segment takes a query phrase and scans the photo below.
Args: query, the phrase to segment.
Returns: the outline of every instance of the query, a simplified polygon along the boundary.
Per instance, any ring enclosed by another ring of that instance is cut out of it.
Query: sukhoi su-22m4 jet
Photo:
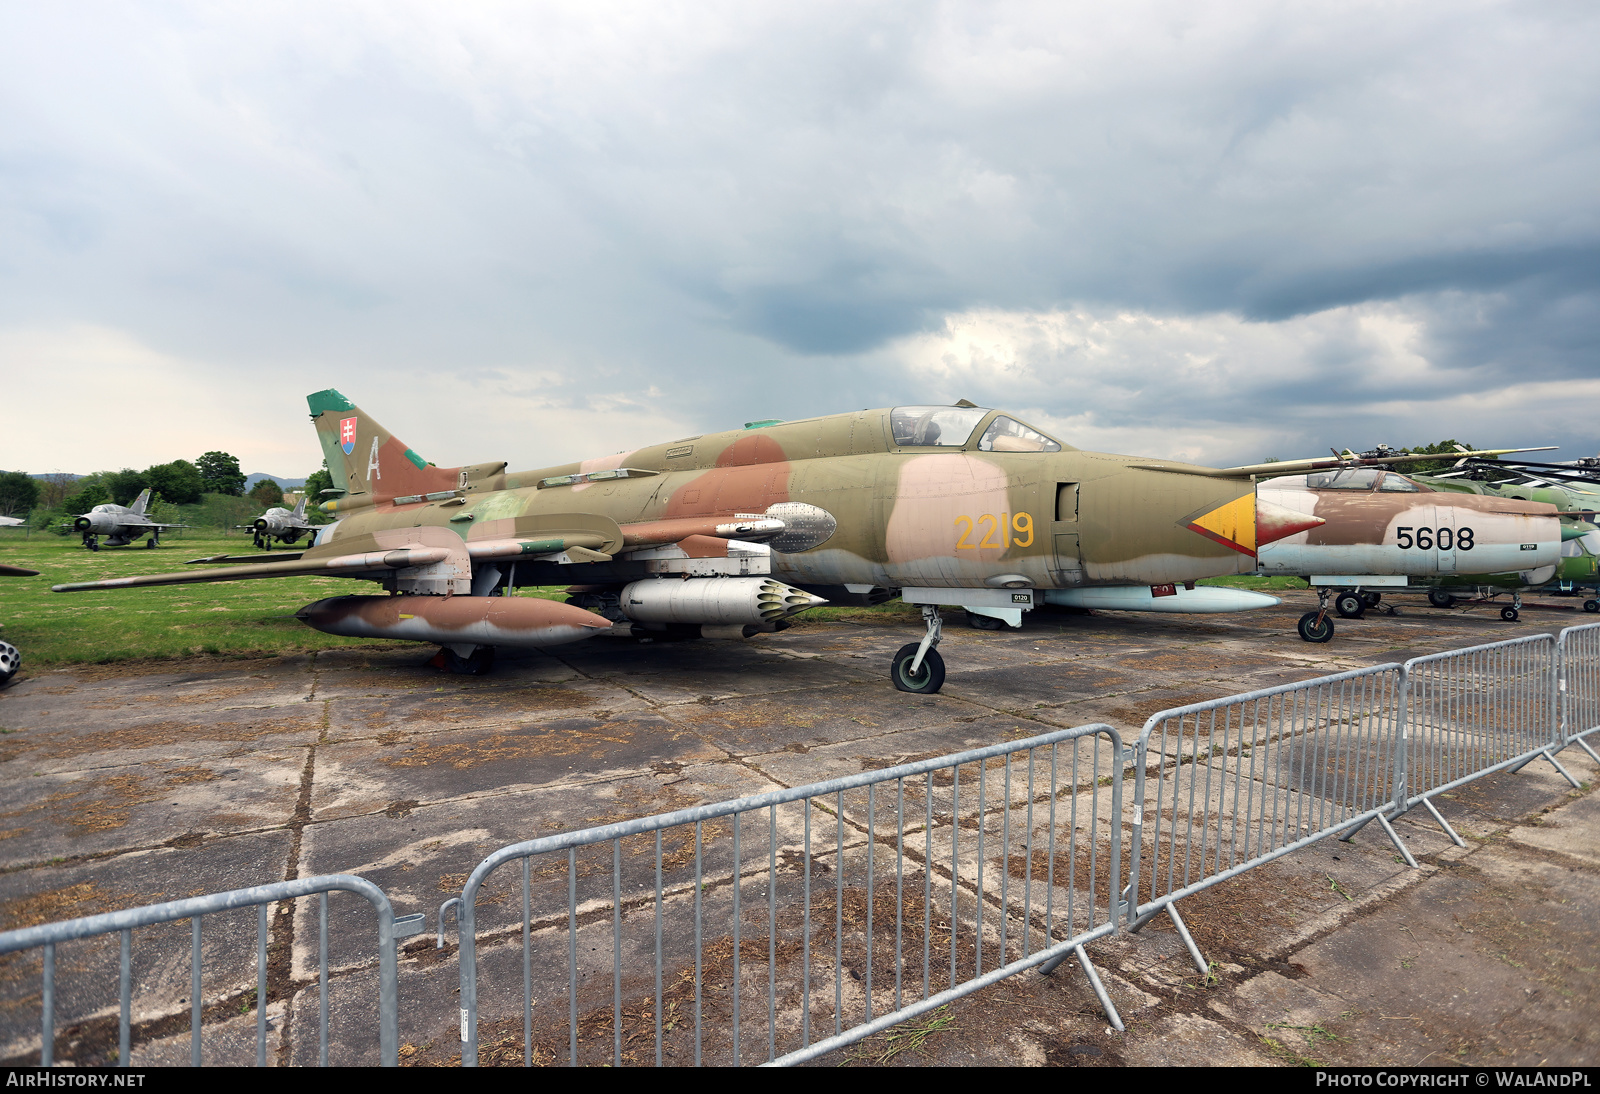
[[[902,691],[937,692],[943,680],[940,606],[960,606],[976,617],[1014,626],[1038,601],[1122,609],[1218,612],[1270,606],[1277,598],[1243,590],[1194,586],[1200,578],[1255,571],[1257,547],[1324,522],[1257,499],[1252,474],[1335,465],[1338,459],[1221,469],[1076,450],[1006,413],[969,404],[901,406],[785,422],[768,421],[544,469],[508,473],[504,461],[441,469],[429,463],[335,390],[307,398],[340,498],[323,505],[337,516],[304,552],[240,558],[245,564],[55,587],[60,591],[318,574],[350,576],[380,583],[388,596],[343,596],[317,601],[296,614],[325,633],[438,642],[444,663],[461,672],[483,672],[496,646],[544,647],[591,636],[693,631],[704,637],[742,637],[783,628],[792,615],[831,600],[901,598],[922,607],[927,633],[894,656],[889,675]],[[519,585],[569,585],[568,603],[496,595]]]

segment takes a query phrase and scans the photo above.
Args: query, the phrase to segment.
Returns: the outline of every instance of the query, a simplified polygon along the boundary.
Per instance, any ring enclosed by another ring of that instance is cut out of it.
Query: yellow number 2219
[[[1009,514],[1003,512],[997,517],[993,514],[982,514],[975,519],[964,515],[955,517],[955,524],[962,529],[955,549],[1008,549],[1012,547],[1028,547],[1034,543],[1034,527],[1031,515],[1025,512]],[[969,537],[974,530],[975,523],[982,532],[981,543],[969,542]],[[993,537],[998,530],[1003,536],[1003,542],[996,542]]]

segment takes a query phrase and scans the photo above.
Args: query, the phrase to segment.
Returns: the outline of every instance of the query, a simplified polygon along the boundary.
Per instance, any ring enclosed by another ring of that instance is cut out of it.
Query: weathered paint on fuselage
[[[1559,524],[1550,505],[1532,501],[1432,491],[1427,484],[1389,472],[1365,472],[1373,477],[1370,489],[1315,488],[1307,482],[1328,476],[1295,476],[1263,482],[1257,490],[1260,498],[1293,510],[1322,517],[1326,524],[1265,546],[1259,553],[1262,573],[1316,575],[1404,575],[1426,578],[1469,572],[1511,570],[1533,571],[1556,565],[1560,541]],[[1378,486],[1387,478],[1395,485],[1410,484],[1412,491],[1385,491]]]
[[[1445,577],[1434,583],[1443,588],[1457,589],[1475,587],[1517,590],[1542,587],[1554,583],[1580,588],[1600,588],[1600,532],[1592,520],[1562,519],[1563,535],[1559,559],[1547,574],[1547,567],[1499,572],[1484,570]],[[1549,504],[1560,512],[1593,511],[1600,507],[1600,490],[1574,485],[1541,487],[1419,475],[1413,477],[1439,492]]]
[[[814,547],[788,553],[774,547],[772,573],[786,582],[835,585],[981,587],[998,574],[1020,575],[1035,589],[1095,584],[1169,584],[1253,570],[1254,559],[1183,527],[1194,516],[1252,492],[1251,482],[1130,467],[1140,459],[1075,450],[1020,452],[978,451],[977,440],[999,412],[986,414],[963,447],[895,445],[886,410],[871,410],[692,437],[555,467],[507,473],[503,464],[482,464],[452,472],[433,468],[361,415],[350,455],[343,458],[349,494],[337,507],[351,514],[318,542],[378,529],[430,525],[454,528],[469,542],[565,526],[562,515],[584,515],[621,525],[681,518],[734,518],[796,501],[828,511],[838,523],[833,535]],[[360,411],[329,408],[316,417],[332,468],[343,454],[338,429]],[[540,488],[541,480],[619,469],[654,473]],[[387,499],[454,489],[464,497],[391,506]],[[585,581],[581,566],[562,565],[551,580]],[[614,555],[621,543],[600,548]]]

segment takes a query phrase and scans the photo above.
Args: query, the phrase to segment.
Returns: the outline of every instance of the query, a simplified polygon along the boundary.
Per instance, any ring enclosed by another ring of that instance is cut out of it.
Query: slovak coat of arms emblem
[[[354,417],[341,419],[340,428],[340,441],[343,452],[347,455],[352,454],[355,444],[358,418]]]

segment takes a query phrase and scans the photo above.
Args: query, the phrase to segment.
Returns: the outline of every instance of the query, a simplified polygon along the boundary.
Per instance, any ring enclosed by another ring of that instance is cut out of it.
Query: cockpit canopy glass
[[[989,410],[981,408],[938,406],[906,406],[894,408],[891,412],[891,428],[896,446],[963,446]]]
[[[1002,415],[996,418],[984,432],[977,447],[982,451],[1009,452],[1057,452],[1062,449],[1059,443],[1007,416]]]
[[[1311,474],[1306,477],[1306,486],[1313,489],[1350,490],[1370,491],[1376,485],[1381,472],[1370,468],[1355,468]]]
[[[1424,487],[1400,475],[1386,471],[1379,489],[1380,492],[1409,493],[1417,493],[1424,492]]]

